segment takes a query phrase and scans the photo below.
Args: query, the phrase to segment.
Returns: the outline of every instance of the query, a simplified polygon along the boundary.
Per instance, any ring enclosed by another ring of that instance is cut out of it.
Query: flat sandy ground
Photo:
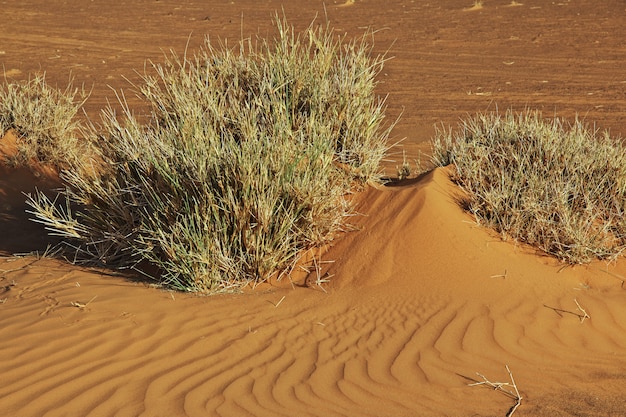
[[[1,168],[0,177],[0,287],[0,415],[13,416],[505,416],[516,401],[499,391],[469,383],[484,381],[477,372],[493,382],[509,382],[508,365],[523,399],[514,416],[626,416],[626,261],[569,267],[481,228],[454,203],[457,191],[442,168],[394,187],[368,190],[356,197],[355,231],[341,238],[323,255],[319,274],[331,281],[323,286],[265,286],[244,294],[206,297],[163,291],[121,276],[75,267],[63,261],[10,254],[44,248],[50,239],[24,212],[22,191],[55,186],[33,175]],[[428,151],[435,124],[455,125],[460,118],[478,111],[526,107],[572,119],[576,114],[617,136],[625,136],[626,106],[626,5],[622,0],[484,1],[483,7],[470,9],[473,1],[358,1],[345,4],[316,1],[178,1],[168,0],[106,1],[8,0],[1,5],[0,61],[8,79],[25,79],[34,72],[45,71],[50,82],[64,87],[70,75],[93,90],[85,110],[95,120],[99,109],[115,97],[109,86],[126,91],[133,105],[130,81],[136,80],[147,59],[160,60],[164,50],[193,51],[207,34],[213,39],[271,35],[273,14],[281,9],[297,29],[327,18],[340,33],[359,36],[367,26],[377,29],[375,51],[392,56],[379,80],[378,93],[388,95],[389,119],[404,113],[394,132],[411,158]]]

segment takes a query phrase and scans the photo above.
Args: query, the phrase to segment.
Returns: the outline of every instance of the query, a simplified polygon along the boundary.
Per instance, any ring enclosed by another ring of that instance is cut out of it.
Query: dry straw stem
[[[581,319],[580,317],[581,323],[583,323],[585,319],[590,319],[590,317],[584,308],[583,309],[579,303],[578,303],[577,299],[574,299],[574,301],[577,306],[577,308],[582,314]]]
[[[387,150],[391,124],[384,123],[385,103],[375,93],[376,79],[386,58],[372,55],[372,32],[350,41],[336,35],[328,25],[311,25],[303,34],[296,34],[284,19],[277,18],[275,39],[242,40],[236,48],[207,43],[193,56],[166,55],[164,63],[150,63],[140,84],[134,86],[150,108],[150,122],[142,124],[119,93],[120,112],[109,107],[102,112],[102,124],[87,127],[106,169],[96,175],[85,175],[91,161],[61,175],[67,187],[56,200],[39,193],[28,199],[37,220],[68,241],[82,259],[118,268],[136,268],[149,263],[159,272],[149,274],[160,283],[180,290],[210,293],[232,291],[248,283],[261,282],[289,267],[304,250],[325,244],[345,229],[351,209],[345,196],[366,183],[380,180],[380,163]]]
[[[433,160],[438,166],[454,165],[453,179],[467,194],[461,205],[475,216],[476,222],[499,231],[503,238],[512,238],[532,245],[568,263],[584,263],[597,258],[613,260],[620,256],[626,247],[626,153],[621,142],[590,128],[577,119],[571,125],[559,119],[545,120],[539,111],[527,111],[517,114],[509,110],[503,115],[497,113],[479,114],[462,122],[456,132],[448,129],[438,129],[433,144]]]
[[[83,303],[77,301],[75,302],[71,302],[70,305],[76,307],[82,310],[86,308],[87,306],[97,298],[97,295],[91,298],[88,302],[83,304]]]
[[[521,404],[523,398],[520,394],[516,384],[512,373],[507,365],[505,365],[507,371],[509,375],[511,382],[492,382],[488,380],[485,376],[477,372],[476,374],[484,380],[467,385],[472,386],[481,386],[481,385],[490,387],[497,391],[501,392],[515,400],[515,404],[509,410],[506,415],[506,417],[511,417],[516,410]],[[507,388],[512,386],[513,390],[507,389]]]
[[[505,269],[503,274],[498,274],[489,276],[492,278],[503,278],[503,279],[507,278],[507,270]]]

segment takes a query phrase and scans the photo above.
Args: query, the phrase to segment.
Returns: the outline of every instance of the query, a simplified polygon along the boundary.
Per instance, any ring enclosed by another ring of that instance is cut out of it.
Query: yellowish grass
[[[454,180],[467,192],[467,200],[462,202],[465,208],[474,215],[477,221],[500,232],[504,238],[511,238],[526,242],[569,263],[587,262],[593,259],[613,259],[621,255],[626,247],[626,153],[620,141],[590,129],[579,120],[570,125],[557,118],[550,120],[543,119],[541,113],[529,111],[518,114],[508,111],[503,115],[496,113],[480,114],[463,122],[456,132],[442,130],[437,132],[434,143],[434,159],[437,165],[453,164],[455,168]]]
[[[479,0],[475,0],[472,6],[462,9],[465,11],[474,11],[483,9],[483,1]]]

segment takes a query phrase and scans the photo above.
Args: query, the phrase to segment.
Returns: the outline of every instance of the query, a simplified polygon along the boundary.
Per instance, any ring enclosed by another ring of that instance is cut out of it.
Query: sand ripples
[[[387,220],[370,222],[348,242],[352,258],[365,262],[371,254],[386,259],[376,278],[360,286],[357,282],[367,280],[364,264],[354,276],[355,265],[347,261],[330,264],[335,278],[327,293],[312,288],[274,289],[241,295],[204,298],[165,292],[113,277],[106,277],[46,259],[23,265],[16,261],[2,266],[5,304],[0,305],[0,326],[5,336],[0,342],[0,405],[7,415],[34,416],[80,415],[85,416],[387,416],[500,415],[511,406],[511,399],[490,390],[467,386],[479,372],[495,380],[508,380],[504,365],[509,365],[533,415],[553,416],[568,408],[571,393],[604,400],[610,411],[622,407],[620,390],[626,365],[626,317],[623,291],[616,280],[593,278],[589,269],[558,272],[556,267],[486,237],[454,209],[436,178],[419,195],[411,212],[409,191],[370,195],[368,202]],[[432,262],[448,241],[465,250],[446,261]],[[395,232],[394,242],[380,246],[382,229]],[[591,318],[581,323],[574,299],[587,310]],[[506,277],[493,277],[493,272],[507,269]],[[394,215],[403,226],[393,226]]]
[[[476,394],[465,385],[475,370],[498,372],[503,363],[525,363],[558,376],[574,378],[587,371],[603,369],[608,373],[615,362],[609,351],[624,352],[623,325],[603,300],[585,299],[594,313],[594,324],[560,316],[539,304],[532,309],[523,303],[503,303],[491,308],[481,302],[431,297],[373,299],[371,290],[357,291],[351,298],[328,302],[338,296],[313,293],[305,289],[286,292],[284,303],[277,307],[261,297],[248,296],[213,299],[192,298],[170,300],[167,309],[151,302],[136,306],[120,293],[133,292],[168,303],[166,294],[123,282],[121,290],[108,291],[82,311],[68,309],[66,300],[82,296],[79,289],[71,288],[71,277],[44,287],[60,301],[56,309],[41,320],[43,289],[30,291],[27,297],[6,300],[3,317],[18,317],[23,325],[30,316],[32,324],[23,327],[2,321],[3,330],[13,337],[0,345],[3,357],[13,357],[2,362],[1,372],[12,379],[0,389],[0,403],[21,415],[61,415],[72,409],[78,415],[281,415],[340,416],[440,415],[436,410],[461,413],[465,408],[462,398]],[[516,367],[521,380],[528,384],[536,371]],[[576,361],[580,366],[568,373],[562,364]],[[537,320],[550,324],[538,331]],[[566,331],[573,326],[579,326],[581,332]]]

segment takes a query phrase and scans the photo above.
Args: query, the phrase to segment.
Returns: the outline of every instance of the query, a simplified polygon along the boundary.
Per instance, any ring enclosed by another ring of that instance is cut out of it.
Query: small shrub
[[[400,166],[396,166],[397,177],[400,181],[405,179],[409,177],[412,173],[410,164],[407,159],[406,157],[406,153],[407,152],[403,151],[403,158],[402,163]],[[418,167],[419,169],[419,164]]]
[[[433,148],[433,161],[440,166],[454,164],[454,179],[467,193],[466,207],[476,218],[478,222],[493,228],[502,234],[536,246],[544,251],[570,263],[587,262],[595,258],[612,259],[620,255],[626,246],[626,154],[620,141],[611,139],[607,134],[599,135],[577,119],[570,126],[558,118],[544,120],[539,112],[528,111],[518,114],[509,111],[503,116],[496,113],[480,114],[463,122],[457,132],[441,130],[436,133]]]
[[[17,155],[11,155],[8,161],[11,165],[22,166],[28,165],[35,161],[55,166],[59,168],[65,168],[79,157],[82,157],[81,150],[85,147],[79,141],[76,135],[79,123],[75,116],[86,100],[87,95],[84,90],[73,87],[71,80],[65,90],[59,90],[48,85],[45,80],[45,75],[37,75],[25,82],[5,83],[0,89],[0,138],[9,130],[13,129],[17,138]]]
[[[278,37],[271,42],[263,40],[254,48],[251,42],[241,42],[238,50],[213,47],[209,42],[192,58],[169,55],[163,64],[154,64],[137,87],[150,108],[151,122],[143,126],[121,99],[122,115],[106,108],[100,127],[90,129],[107,169],[95,177],[81,174],[85,169],[65,172],[62,177],[68,186],[59,198],[61,206],[39,194],[29,200],[37,219],[56,233],[74,241],[80,255],[116,267],[132,267],[146,262],[159,268],[159,282],[186,291],[214,292],[241,286],[250,281],[261,281],[292,265],[303,250],[330,241],[342,228],[350,209],[344,197],[359,183],[379,180],[379,164],[386,151],[390,127],[383,127],[384,103],[374,94],[375,78],[382,68],[384,57],[372,57],[368,36],[346,43],[327,27],[309,27],[303,35],[296,35],[285,22],[277,19]]]

